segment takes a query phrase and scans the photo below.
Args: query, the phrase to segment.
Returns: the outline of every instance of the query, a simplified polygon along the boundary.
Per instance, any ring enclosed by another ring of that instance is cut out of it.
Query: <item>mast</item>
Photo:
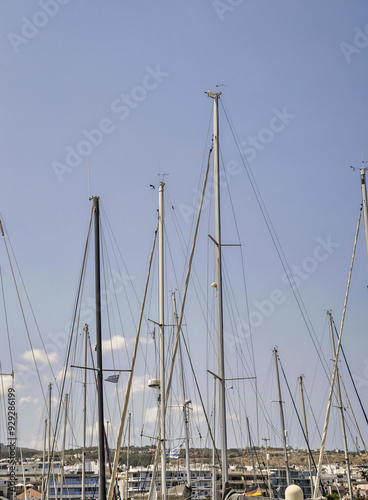
[[[97,362],[97,380],[98,402],[98,415],[99,445],[98,456],[99,462],[99,500],[106,500],[106,482],[105,459],[104,426],[103,393],[102,351],[101,319],[100,274],[100,245],[99,222],[99,197],[93,197],[94,226],[95,232],[95,283],[96,305],[96,340]]]
[[[61,483],[60,496],[60,500],[64,499],[63,498],[63,489],[64,477],[65,457],[65,449],[66,433],[68,409],[68,394],[66,394],[65,396],[65,400],[64,407],[65,405],[64,412],[65,410],[64,427],[63,439],[62,448],[62,465],[60,483]]]
[[[186,453],[187,487],[191,489],[191,475],[190,468],[189,445],[189,429],[188,410],[188,406],[190,403],[186,398],[184,382],[183,363],[181,347],[180,337],[179,335],[178,348],[178,353],[180,369],[180,376],[182,396],[183,406],[183,416],[185,433]],[[178,328],[178,318],[177,314],[176,307],[175,293],[173,291],[172,296],[174,315],[174,319],[177,330]]]
[[[317,471],[314,483],[314,491],[313,496],[317,498],[322,469],[322,462],[327,435],[327,431],[331,407],[333,390],[336,376],[338,359],[341,346],[341,342],[349,293],[352,273],[355,256],[357,242],[361,217],[361,209],[360,209],[355,238],[352,257],[349,272],[348,282],[345,297],[338,341],[337,345],[333,371],[331,381],[324,426],[321,443]]]
[[[280,414],[281,428],[283,440],[284,454],[286,472],[287,486],[291,485],[290,484],[290,474],[288,460],[287,449],[286,436],[287,432],[285,428],[284,416],[283,411],[283,405],[282,407],[283,402],[281,399],[281,390],[279,377],[277,349],[275,347],[273,351],[274,352],[274,356],[276,369],[276,373],[278,389],[279,400],[280,410]]]
[[[351,481],[350,466],[348,452],[345,425],[342,402],[341,391],[338,366],[337,368],[336,374],[336,378],[338,401],[339,407],[341,420],[342,430],[342,434],[344,446],[345,458],[347,472],[347,476],[349,491],[349,496],[350,500],[353,500],[352,486]],[[329,322],[330,331],[332,347],[333,358],[337,357],[336,356],[336,351],[334,337],[333,333],[332,318],[331,312],[327,311]]]
[[[86,454],[85,450],[86,446],[86,406],[87,384],[87,355],[88,333],[88,326],[86,323],[83,328],[84,332],[84,367],[83,390],[83,441],[82,445],[83,449],[82,456],[82,495],[81,500],[85,500],[85,482],[86,462],[85,458]]]
[[[249,441],[249,444],[251,456],[252,466],[253,470],[254,482],[255,486],[257,484],[255,468],[253,453],[251,437],[249,422],[249,420],[248,415],[246,418]]]
[[[159,316],[160,338],[160,420],[161,456],[161,486],[162,500],[166,500],[166,447],[165,442],[166,438],[165,433],[165,357],[164,320],[164,219],[164,183],[160,181],[159,190],[159,229],[158,227],[159,241]]]
[[[45,419],[44,422],[44,430],[43,449],[43,456],[42,475],[42,500],[45,500],[46,487],[45,480],[45,462],[46,452],[47,432],[47,419]]]
[[[215,420],[216,414],[215,412],[216,408],[216,377],[214,377],[213,380],[213,430],[212,432],[213,436],[212,459],[212,467],[213,471],[212,476],[212,498],[213,500],[217,500],[216,476],[216,454],[215,433],[216,429],[215,424],[216,418]]]
[[[48,386],[48,436],[48,466],[50,469],[51,451],[51,410],[52,390],[52,383],[50,382]]]
[[[129,476],[129,461],[130,443],[130,439],[131,419],[131,412],[129,412],[128,415],[128,434],[127,453],[127,467],[126,486],[126,499],[128,499],[129,495],[128,474]]]
[[[221,437],[222,475],[222,489],[223,495],[228,482],[227,435],[226,416],[225,370],[224,353],[223,322],[222,278],[222,260],[221,237],[220,191],[219,154],[219,120],[218,107],[220,92],[216,93],[208,92],[208,95],[214,99],[213,118],[214,159],[214,175],[215,213],[214,217],[215,227],[216,267],[217,308],[217,332],[218,338],[219,402],[219,409]]]
[[[311,468],[311,463],[308,433],[306,416],[305,407],[304,397],[303,386],[303,376],[299,376],[298,379],[299,381],[301,400],[303,417],[304,429],[305,436],[307,448],[308,464],[310,483],[311,491],[311,495],[313,491],[312,471]]]
[[[261,438],[263,439],[265,443],[266,455],[266,462],[268,478],[268,486],[270,498],[273,498],[273,490],[271,481],[270,477],[269,462],[269,458],[267,442],[270,439],[266,438]]]
[[[53,384],[49,383],[49,392],[48,390],[49,396],[48,417],[48,473],[47,477],[50,478],[51,476],[51,415],[52,393],[52,385]],[[49,480],[46,485],[46,498],[48,498],[49,494]]]

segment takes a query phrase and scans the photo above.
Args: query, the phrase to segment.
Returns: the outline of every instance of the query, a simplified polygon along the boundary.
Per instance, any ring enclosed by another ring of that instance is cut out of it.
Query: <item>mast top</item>
[[[210,97],[214,99],[219,97],[222,93],[222,92],[213,93],[212,91],[206,91],[205,93]]]

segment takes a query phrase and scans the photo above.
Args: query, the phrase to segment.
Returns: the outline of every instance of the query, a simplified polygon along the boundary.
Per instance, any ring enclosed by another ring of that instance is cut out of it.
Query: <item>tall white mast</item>
[[[213,379],[213,409],[212,428],[213,428],[212,432],[213,436],[212,457],[212,499],[217,500],[217,496],[216,465],[216,446],[215,442],[216,422],[216,376]]]
[[[46,496],[46,490],[45,471],[45,466],[46,452],[47,432],[47,419],[45,419],[44,422],[44,433],[43,452],[43,457],[42,476],[42,482],[41,486],[42,500],[45,500]]]
[[[251,457],[252,466],[253,472],[254,485],[258,484],[257,483],[256,473],[255,468],[254,460],[252,443],[251,439],[251,435],[249,422],[249,418],[247,415],[246,419],[247,427],[249,442],[249,446]]]
[[[270,439],[266,438],[261,438],[263,439],[265,443],[266,457],[267,474],[268,480],[268,486],[270,498],[273,498],[273,492],[272,483],[270,477],[269,462],[269,458],[267,442]]]
[[[273,351],[274,353],[275,364],[276,370],[276,374],[278,389],[279,400],[280,414],[281,427],[283,440],[284,455],[286,472],[287,486],[289,486],[291,482],[290,479],[290,473],[288,459],[286,438],[287,432],[285,428],[285,423],[284,419],[283,406],[282,407],[283,402],[281,398],[281,390],[279,377],[277,349],[275,347]]]
[[[219,119],[218,108],[220,92],[216,93],[208,92],[208,95],[214,99],[213,118],[214,161],[214,175],[215,213],[214,217],[215,229],[216,263],[217,313],[218,354],[219,384],[219,410],[221,434],[222,475],[222,489],[223,495],[228,481],[227,437],[226,414],[225,372],[224,351],[223,324],[222,278],[222,259],[221,236],[220,194],[219,152]]]
[[[347,305],[350,287],[352,272],[358,236],[361,217],[361,209],[359,215],[354,243],[353,253],[349,272],[348,283],[344,303],[338,343],[337,344],[333,370],[328,399],[327,408],[320,449],[319,460],[316,475],[314,482],[314,490],[313,497],[317,498],[322,469],[322,461],[325,449],[325,445],[327,436],[327,431],[331,407],[332,401],[332,397],[337,369],[338,359],[341,345],[342,333],[344,324]]]
[[[61,483],[60,492],[60,500],[64,499],[63,498],[63,485],[64,481],[65,463],[65,459],[66,433],[68,414],[68,394],[65,394],[65,400],[64,407],[65,405],[64,424],[64,429],[62,447],[62,463],[61,472],[60,485]]]
[[[129,412],[128,415],[128,433],[127,452],[127,464],[126,487],[126,499],[130,498],[129,497],[129,482],[128,484],[129,472],[130,465],[129,460],[130,446],[130,442],[131,422],[131,412]]]
[[[308,431],[306,416],[305,407],[304,397],[303,386],[303,376],[298,376],[300,391],[302,408],[303,418],[304,428],[304,432],[306,441],[307,451],[308,462],[309,476],[310,481],[311,493],[312,495],[313,489],[312,471],[311,468],[311,460],[310,456],[311,454],[309,446]]]
[[[160,181],[159,190],[159,226],[158,230],[159,234],[159,316],[160,338],[160,419],[161,441],[161,486],[162,500],[166,500],[167,496],[166,487],[166,471],[165,418],[165,397],[166,393],[165,384],[165,350],[164,327],[164,183]]]
[[[51,416],[52,408],[51,410],[52,400],[52,385],[53,384],[49,383],[49,396],[48,417],[48,474],[47,476],[48,480],[46,486],[46,498],[48,498],[49,494],[49,485],[51,474]]]
[[[86,443],[86,406],[87,384],[87,354],[88,332],[88,326],[89,325],[85,324],[84,329],[84,367],[83,390],[83,443],[82,466],[82,495],[81,500],[85,500],[85,474],[86,470],[85,463],[85,459],[86,451],[85,453]]]

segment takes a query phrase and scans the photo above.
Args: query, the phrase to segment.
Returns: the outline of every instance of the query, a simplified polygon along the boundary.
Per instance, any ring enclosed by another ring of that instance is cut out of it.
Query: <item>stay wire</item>
[[[65,354],[63,379],[65,378],[68,367],[70,356],[73,340],[73,332],[76,332],[74,346],[73,358],[71,365],[75,365],[76,361],[77,351],[79,347],[78,342],[79,336],[78,334],[80,326],[82,303],[82,298],[86,277],[87,257],[88,253],[93,214],[93,208],[92,210],[88,230],[82,267],[79,286],[78,285],[75,301],[73,313],[72,317],[74,318],[71,324],[68,342],[70,345]],[[72,395],[74,392],[74,388],[73,390],[75,379],[74,375],[75,367],[71,366],[71,373],[69,387],[69,398],[70,416],[68,416],[68,421],[73,437],[76,443],[76,436],[74,431],[75,427],[73,419],[73,410]],[[60,395],[61,404],[64,405],[63,394]],[[78,403],[82,402],[78,399]]]
[[[286,276],[300,312],[308,332],[327,378],[328,380],[329,377],[319,350],[316,343],[316,335],[306,308],[299,291],[297,288],[296,283],[274,227],[266,206],[256,182],[251,172],[249,164],[245,162],[240,148],[239,141],[224,104],[223,99],[222,101],[223,109],[236,145],[244,168],[247,175],[258,205],[279,259]]]
[[[363,437],[360,431],[360,429],[353,410],[347,391],[343,380],[340,374],[340,379],[344,389],[345,395],[347,399],[355,424],[356,429],[359,434],[365,452],[367,456],[368,454]]]
[[[248,321],[250,332],[250,340],[251,348],[250,352],[253,365],[254,374],[256,377],[256,365],[254,353],[253,341],[253,337],[251,329],[251,325],[249,313],[249,303],[246,283],[245,274],[245,270],[243,254],[242,249],[243,247],[241,239],[240,234],[238,223],[235,213],[234,205],[227,176],[225,174],[225,181],[227,186],[227,190],[233,216],[233,220],[235,225],[236,231],[237,236],[240,247],[240,253],[242,268],[242,274],[245,296],[245,300],[248,317]],[[224,165],[224,160],[222,155],[222,151],[220,151],[221,155],[222,164]]]
[[[311,412],[315,426],[316,429],[320,439],[322,439],[322,435],[319,429],[317,421],[312,407],[310,399],[306,390],[305,385],[303,385],[304,391],[304,393],[306,397],[308,402],[309,408]],[[328,454],[326,453],[325,452],[325,457],[330,468],[331,471],[331,465]],[[337,484],[334,476],[334,483],[337,487]],[[315,463],[314,461],[314,466],[316,467]],[[313,458],[311,454],[312,460]]]
[[[113,284],[113,291],[112,293],[114,297],[120,329],[124,340],[127,362],[130,363],[128,351],[128,340],[125,333],[124,323],[122,317],[121,308],[118,299],[118,293],[116,290],[113,278],[113,272],[104,231],[102,226],[103,250],[102,255],[104,282],[106,293],[106,307],[108,322],[110,345],[113,367],[115,369],[117,364],[121,364],[120,356],[117,353],[117,362],[115,358],[113,341],[111,332],[112,328],[111,323],[113,323],[113,327],[116,331],[115,319],[112,313],[112,305],[113,300],[109,300],[106,270],[106,266],[108,269],[111,281]],[[111,309],[110,306],[110,301],[111,303]],[[119,411],[120,413],[120,406]]]
[[[289,394],[291,400],[302,432],[307,448],[309,454],[313,463],[314,469],[317,470],[317,467],[313,456],[310,448],[308,439],[305,433],[304,427],[300,418],[299,413],[296,407],[294,399],[291,392],[290,388],[283,366],[279,357],[278,358],[280,367],[283,374],[284,380],[286,384]],[[319,481],[322,492],[323,497],[324,495],[324,488],[321,478]]]
[[[28,326],[26,319],[24,310],[20,295],[19,289],[10,255],[4,232],[2,232],[4,242],[13,279],[19,304],[29,343],[31,348],[32,356],[34,363],[42,394],[45,405],[46,405],[46,395],[45,395],[37,362]],[[42,343],[48,360],[48,362],[54,376],[51,364],[44,345],[43,340]],[[19,273],[19,267],[18,270]]]
[[[38,323],[24,281],[12,244],[5,225],[0,219],[0,229],[3,228],[2,234],[11,271],[22,314],[22,315],[31,349],[33,358],[41,388],[44,403],[46,404],[46,400],[40,379],[37,362],[35,357],[28,327],[23,306],[20,295],[19,289],[9,251],[5,235],[6,233],[9,243],[9,247],[14,259],[16,269],[17,269],[24,293],[34,321],[45,355],[57,389],[59,392],[59,389],[53,369]]]
[[[70,329],[70,338],[69,345],[67,349],[65,366],[60,389],[59,393],[59,397],[55,429],[52,447],[50,457],[50,464],[52,461],[54,456],[56,443],[56,431],[58,426],[60,422],[61,408],[63,404],[63,399],[64,391],[66,380],[66,375],[71,351],[72,343],[72,338],[75,325],[77,318],[79,300],[82,287],[84,280],[89,244],[93,213],[93,207],[91,211],[90,219],[82,264],[74,307],[74,309],[72,317],[72,321]],[[46,480],[48,485],[50,478],[50,467],[47,472],[47,478]],[[44,395],[45,405],[46,403],[46,399]]]
[[[343,355],[346,366],[348,370],[349,375],[355,391],[357,397],[364,416],[365,420],[368,426],[368,418],[363,405],[359,394],[353,377],[343,348],[341,344],[341,351]],[[334,330],[337,337],[338,339],[338,332],[334,320],[333,322]]]
[[[103,275],[103,281],[105,293],[106,306],[107,320],[111,355],[113,370],[116,371],[115,351],[112,340],[112,331],[111,322],[115,323],[114,318],[110,312],[108,296],[107,292],[106,265],[108,266],[111,274],[110,260],[108,255],[106,241],[102,224],[101,227],[101,238],[102,242],[101,247],[101,256]],[[121,413],[120,400],[118,396],[118,382],[115,386],[116,397],[115,402],[117,402],[119,413]],[[112,416],[111,412],[108,398],[106,398],[106,405],[109,418],[109,421],[112,422]],[[127,346],[127,342],[126,340],[122,322],[121,323],[121,328],[123,335],[125,346]],[[118,307],[118,313],[121,321],[120,313],[120,309]],[[128,354],[126,349],[127,358],[129,358]],[[118,360],[120,361],[118,353],[117,354]],[[107,259],[107,264],[105,262]]]
[[[127,291],[127,287],[125,283],[125,278],[120,270],[120,265],[118,261],[117,250],[123,264],[127,277],[126,279],[132,287],[138,303],[139,303],[138,296],[134,288],[132,279],[128,270],[122,254],[117,244],[117,241],[112,229],[111,223],[109,221],[104,209],[101,210],[106,221],[107,233],[109,239],[115,262],[119,271],[119,277],[121,280],[126,301],[135,330],[137,329],[137,326],[133,312],[131,303]],[[130,366],[130,362],[128,350],[129,341],[126,337],[120,303],[119,305],[118,294],[113,277],[113,273],[110,256],[107,250],[107,239],[106,241],[105,231],[100,231],[103,235],[103,239],[105,251],[105,255],[103,258],[103,262],[107,261],[112,283],[114,300],[121,330],[126,346],[126,360]],[[110,344],[112,348],[113,366],[115,370],[116,363],[114,360],[114,351],[112,343],[110,319],[115,323],[114,317],[109,312],[110,307],[107,299],[106,304],[109,324]],[[147,343],[144,349],[140,343],[139,348],[142,354],[146,369],[146,373],[148,373],[147,350]],[[116,386],[117,403],[119,410],[119,414],[121,414],[121,406],[118,391],[118,386]],[[135,415],[134,406],[134,398],[131,398],[133,420]],[[108,292],[105,268],[104,268],[105,288]],[[144,387],[143,396],[143,404],[144,402],[145,388]],[[135,389],[132,386],[132,395]],[[144,411],[144,403],[141,410]],[[142,421],[144,421],[143,414],[142,412]],[[113,412],[115,415],[115,410]]]
[[[187,291],[188,287],[194,252],[197,233],[203,204],[204,194],[207,182],[211,154],[213,149],[213,142],[211,142],[211,147],[209,152],[205,177],[203,184],[201,199],[196,222],[196,226],[194,232],[192,247],[188,264],[188,269],[185,284],[184,293],[182,301],[180,316],[178,323],[178,327],[176,340],[174,354],[176,354],[178,340],[182,326],[182,321],[183,317]],[[210,431],[212,441],[213,443],[213,437],[212,432],[210,429],[209,422],[203,399],[200,391],[198,381],[193,366],[192,361],[189,355],[189,351],[184,335],[183,340],[185,346],[195,382],[201,403],[203,412],[205,416],[206,422]],[[166,390],[165,399],[165,406],[168,399],[172,379],[172,375],[174,359],[173,357],[172,363]],[[157,454],[158,447],[156,451]]]
[[[124,282],[124,278],[131,285],[138,304],[140,307],[141,305],[138,296],[133,284],[133,279],[128,271],[127,266],[123,257],[122,253],[117,245],[117,241],[112,229],[111,225],[104,210],[103,209],[103,214],[106,221],[107,231],[111,245],[112,250],[115,260],[115,262],[119,270],[119,274],[121,275],[120,268],[116,253],[115,247],[117,247],[118,252],[122,261],[126,273],[126,277],[120,276],[122,283],[127,305],[128,306],[132,321],[135,329],[137,328],[135,318],[129,298],[127,292],[127,288]],[[120,313],[120,309],[118,305],[118,299],[117,295],[118,293],[115,288],[115,284],[113,279],[112,279],[114,290],[115,299],[119,312],[119,316],[121,327],[123,324]],[[111,267],[110,258],[108,258],[111,278],[113,273]],[[115,242],[115,245],[111,244]],[[107,245],[105,242],[106,247],[107,249]]]
[[[119,256],[123,264],[126,273],[126,277],[122,277],[123,287],[126,300],[131,316],[132,321],[136,331],[137,330],[137,326],[130,301],[129,300],[124,280],[126,279],[132,287],[133,293],[137,301],[137,303],[141,308],[141,303],[136,290],[133,283],[133,278],[130,274],[128,270],[127,265],[123,257],[123,255],[117,243],[117,240],[113,231],[111,225],[102,205],[101,206],[101,210],[106,221],[107,233],[111,242],[111,246],[117,267],[120,270],[118,259],[118,255]],[[145,366],[148,370],[147,355],[140,343],[139,347],[144,359]],[[115,301],[116,303],[120,321],[121,326],[122,324],[121,314],[118,302],[117,293],[115,292]],[[143,317],[147,327],[149,326],[148,321],[145,313]],[[151,294],[150,303],[152,300],[152,288],[151,290]],[[115,284],[113,289],[115,290]],[[130,362],[128,358],[128,362]]]

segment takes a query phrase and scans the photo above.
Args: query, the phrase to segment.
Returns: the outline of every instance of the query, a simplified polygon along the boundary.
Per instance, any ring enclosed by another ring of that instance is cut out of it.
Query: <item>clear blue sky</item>
[[[368,7],[365,1],[327,1],[321,2],[245,0],[166,2],[128,2],[85,0],[22,0],[3,4],[1,19],[1,117],[0,152],[1,158],[0,209],[42,334],[47,344],[70,321],[91,206],[88,197],[88,164],[91,172],[91,189],[101,200],[140,297],[142,293],[156,216],[157,193],[148,186],[159,182],[158,173],[169,173],[165,180],[184,238],[189,241],[189,225],[186,219],[198,182],[212,103],[203,92],[220,86],[224,100],[290,266],[299,266],[300,292],[326,357],[330,357],[325,309],[332,309],[339,328],[360,202],[360,176],[348,166],[361,167],[362,153],[368,161],[367,122]],[[316,412],[322,412],[327,383],[320,370],[316,376],[316,352],[296,305],[243,168],[228,177],[243,246],[250,311],[261,311],[256,305],[270,299],[273,290],[280,290],[285,300],[253,330],[253,344],[261,385],[276,344],[293,387],[301,372],[316,392]],[[344,338],[345,349],[364,402],[368,404],[367,341],[367,261],[362,227]],[[36,377],[28,385],[19,382],[17,392],[23,444],[27,444],[40,426],[23,415],[35,414],[41,419],[42,403]],[[8,308],[15,372],[25,371],[25,355],[30,349],[12,290]],[[221,122],[223,164],[239,159],[224,117]],[[224,234],[229,243],[236,239],[230,210],[223,214]],[[4,246],[0,258],[5,288],[13,289]],[[1,339],[3,371],[11,369],[5,332]],[[194,353],[206,343],[195,333],[190,340]],[[31,328],[35,348],[41,348],[36,328]],[[64,353],[60,351],[55,359],[56,370],[62,366]],[[302,446],[301,440],[291,438],[291,444]]]

